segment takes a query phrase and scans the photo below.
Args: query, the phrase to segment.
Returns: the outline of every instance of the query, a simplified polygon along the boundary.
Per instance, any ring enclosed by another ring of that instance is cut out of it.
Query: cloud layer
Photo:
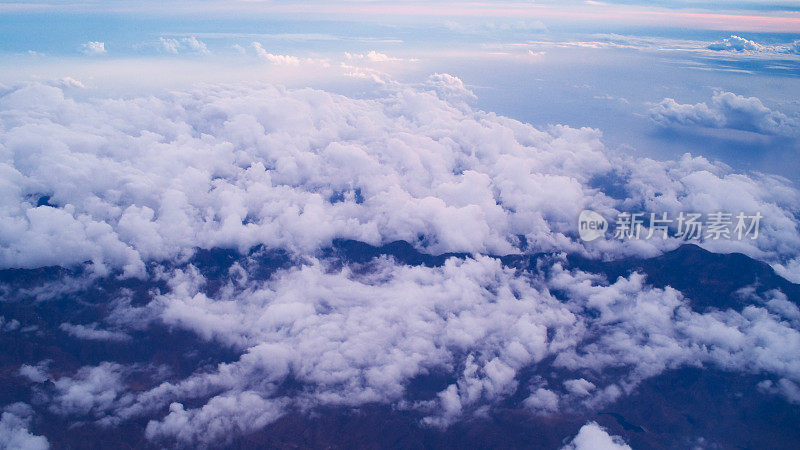
[[[779,111],[772,110],[764,105],[757,97],[745,97],[729,92],[717,91],[713,96],[710,103],[683,104],[677,103],[673,98],[666,98],[650,109],[650,115],[653,120],[665,127],[676,126],[695,126],[713,128],[725,128],[752,132],[761,134],[794,137],[800,136],[800,117],[790,117]]]
[[[704,367],[759,376],[759,384],[751,387],[794,403],[800,401],[800,309],[779,291],[741,293],[747,307],[696,312],[684,296],[672,288],[653,288],[640,273],[610,281],[601,276],[567,267],[566,262],[556,255],[539,260],[534,269],[520,271],[490,257],[450,258],[440,266],[406,266],[384,256],[357,265],[332,258],[306,258],[304,263],[281,269],[262,282],[254,275],[259,266],[240,258],[225,273],[210,280],[195,265],[159,269],[166,290],[144,306],[127,305],[105,319],[108,324],[133,330],[147,328],[148,322],[190,331],[201,341],[230,348],[240,355],[236,360],[198,369],[187,377],[163,379],[169,372],[159,368],[108,362],[82,368],[68,376],[49,375],[46,363],[24,367],[20,375],[37,384],[51,379],[51,387],[42,386],[38,397],[51,413],[66,417],[87,417],[103,426],[117,426],[133,419],[149,418],[146,434],[150,440],[191,446],[216,444],[259,429],[291,411],[307,412],[321,406],[355,407],[378,403],[421,414],[424,426],[439,427],[490,413],[495,406],[516,397],[520,407],[536,415],[595,412],[632,393],[642,381],[679,367]],[[409,399],[409,386],[413,379],[442,374],[448,381],[428,397]],[[143,372],[153,378],[147,390],[130,388]],[[602,436],[590,427],[573,445]],[[212,292],[206,288],[214,280],[224,283]],[[300,387],[286,391],[288,380]]]
[[[290,412],[378,404],[418,414],[426,427],[447,427],[457,421],[484,416],[505,401],[536,416],[597,411],[632,393],[643,381],[681,366],[704,367],[757,376],[760,391],[796,403],[800,397],[800,309],[782,291],[741,290],[742,308],[694,310],[690,299],[671,287],[653,287],[640,272],[612,279],[570,266],[567,253],[591,259],[657,255],[680,244],[677,239],[579,241],[576,218],[586,207],[612,218],[618,212],[760,212],[764,219],[758,240],[703,242],[711,250],[744,252],[762,260],[791,267],[800,252],[797,224],[800,195],[786,180],[765,175],[736,174],[727,166],[689,155],[673,162],[609,156],[597,130],[554,126],[545,131],[469,106],[475,95],[455,76],[435,73],[420,87],[390,84],[379,98],[356,99],[312,89],[289,90],[272,86],[208,86],[143,98],[71,98],[68,89],[38,83],[10,88],[0,96],[0,267],[87,266],[89,273],[43,288],[12,291],[27,301],[46,301],[77,292],[101,278],[139,277],[147,282],[146,301],[132,302],[128,289],[104,293],[103,313],[84,324],[63,318],[55,325],[65,337],[125,346],[134,334],[155,326],[185,332],[204,344],[228,349],[235,357],[194,368],[181,377],[158,365],[104,361],[69,371],[51,370],[48,361],[29,361],[17,374],[33,385],[34,400],[50,414],[113,427],[133,421],[146,422],[145,437],[157,445],[211,446],[259,429]],[[663,102],[652,113],[659,121],[731,127],[748,121],[763,132],[786,133],[793,125],[755,100],[719,92],[710,107]],[[462,252],[462,257],[441,258],[441,263],[408,265],[385,255],[354,262],[326,250],[341,237],[375,245],[402,239],[425,253]],[[581,429],[567,448],[628,447],[591,422]],[[229,264],[211,274],[191,259],[199,248],[235,249]],[[40,443],[26,428],[33,414],[4,413],[0,431]],[[432,394],[419,398],[408,396],[412,381],[428,377],[443,380]],[[547,252],[524,267],[510,267],[496,255]],[[289,262],[266,269],[258,258],[271,251],[281,251]],[[1,327],[15,333],[22,324],[2,318]]]
[[[556,126],[545,131],[467,106],[473,95],[457,77],[434,75],[423,89],[388,86],[385,98],[354,99],[310,89],[286,90],[274,87],[216,86],[143,98],[76,100],[59,87],[38,84],[15,87],[0,97],[2,196],[0,203],[0,267],[32,267],[93,262],[98,267],[124,268],[128,275],[142,275],[145,262],[187,256],[194,248],[229,247],[245,250],[259,243],[300,253],[326,247],[335,238],[350,238],[372,243],[405,240],[430,253],[453,251],[503,254],[521,251],[573,251],[614,257],[627,254],[652,255],[679,244],[675,241],[604,242],[585,248],[576,237],[576,217],[586,207],[613,218],[617,212],[631,209],[646,212],[760,212],[766,218],[758,241],[706,241],[707,248],[741,251],[772,263],[784,262],[800,252],[795,215],[800,207],[800,194],[786,182],[770,176],[736,174],[721,164],[688,156],[673,162],[608,157],[597,130]],[[720,92],[711,105],[681,105],[666,100],[653,111],[653,118],[668,123],[701,123],[708,126],[751,126],[763,132],[796,133],[796,122],[764,107],[759,101]]]

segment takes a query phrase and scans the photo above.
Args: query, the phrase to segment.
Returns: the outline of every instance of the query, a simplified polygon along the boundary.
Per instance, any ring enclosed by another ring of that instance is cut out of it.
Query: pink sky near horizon
[[[510,19],[550,19],[560,22],[600,22],[623,25],[684,26],[688,28],[761,32],[800,32],[800,14],[796,13],[784,12],[780,15],[768,14],[754,14],[747,12],[718,12],[699,10],[677,10],[649,7],[600,4],[593,2],[589,4],[562,6],[512,3],[500,4],[485,3],[443,4],[422,4],[418,3],[402,4],[369,3],[320,5],[286,5],[276,8],[285,12],[302,13],[320,13],[325,12],[334,14],[396,17],[400,16],[465,17],[492,17]]]
[[[322,3],[277,3],[267,0],[242,0],[234,2],[147,2],[132,5],[125,2],[102,2],[103,10],[127,13],[142,13],[187,14],[208,12],[236,14],[240,13],[301,14],[319,19],[340,19],[358,17],[378,18],[389,21],[407,18],[436,18],[481,17],[503,19],[545,19],[555,23],[606,23],[612,25],[674,27],[700,29],[763,32],[800,32],[800,12],[784,11],[777,12],[729,11],[714,11],[699,9],[673,9],[635,5],[608,4],[596,1],[588,1],[579,4],[561,5],[509,2],[370,2],[363,1]],[[35,2],[9,2],[0,4],[0,12],[40,11],[50,9],[92,13],[99,4],[93,2],[59,3]]]

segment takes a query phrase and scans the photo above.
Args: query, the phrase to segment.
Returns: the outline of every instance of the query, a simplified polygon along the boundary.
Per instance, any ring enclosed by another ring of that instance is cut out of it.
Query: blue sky
[[[382,85],[369,80],[376,73],[394,82],[418,84],[437,71],[460,77],[476,94],[475,106],[543,127],[553,123],[600,129],[610,149],[668,160],[687,152],[717,158],[739,169],[772,172],[798,180],[800,146],[796,135],[777,135],[749,130],[730,133],[705,127],[675,127],[655,124],[650,115],[651,106],[669,97],[684,105],[708,102],[717,91],[758,98],[766,107],[796,120],[799,111],[800,51],[792,45],[800,36],[800,1],[741,1],[706,3],[690,1],[633,2],[309,2],[4,2],[0,3],[0,52],[5,54],[0,82],[10,85],[24,80],[72,77],[89,87],[116,90],[178,86],[192,83],[264,79],[289,86],[316,86],[351,95],[370,96],[380,92]],[[370,51],[387,57],[385,61],[360,60],[373,73],[354,79],[321,67],[284,67],[264,59],[263,54],[291,56],[304,61],[326,61],[330,67],[359,62],[345,55],[369,55]],[[759,46],[755,49],[707,49],[733,35]]]

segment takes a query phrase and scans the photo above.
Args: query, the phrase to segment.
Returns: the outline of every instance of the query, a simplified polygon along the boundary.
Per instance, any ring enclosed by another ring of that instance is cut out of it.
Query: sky
[[[279,2],[110,2],[1,2],[0,52],[4,55],[0,82],[11,84],[24,80],[73,78],[90,88],[122,92],[121,88],[174,87],[200,82],[230,82],[255,79],[269,80],[289,86],[317,86],[351,95],[374,95],[388,82],[416,84],[434,72],[457,75],[476,93],[475,106],[542,127],[555,123],[602,130],[607,144],[616,151],[665,159],[689,152],[718,159],[740,169],[772,172],[797,181],[800,167],[796,129],[800,107],[797,97],[800,55],[794,43],[800,36],[800,16],[798,2],[715,2],[712,8],[700,2]],[[652,120],[651,107],[670,97],[680,104],[709,103],[717,91],[757,98],[768,109],[794,123],[795,132],[768,132],[743,128],[729,132],[727,127],[689,127]],[[270,59],[270,55],[291,57],[287,59]]]
[[[595,261],[655,258],[686,243],[674,236],[647,240],[579,240],[575,220],[585,208],[610,218],[623,214],[758,213],[765,217],[758,238],[697,241],[714,253],[739,252],[771,266],[781,279],[800,283],[800,1],[652,2],[470,2],[112,1],[0,2],[0,270],[60,267],[72,269],[34,289],[7,287],[17,303],[38,308],[83,295],[101,282],[114,287],[101,311],[65,316],[37,335],[36,314],[0,317],[0,332],[24,342],[52,337],[107,344],[124,357],[59,364],[37,353],[9,370],[32,395],[1,407],[0,446],[12,439],[45,449],[48,441],[35,426],[42,417],[81,418],[103,428],[138,423],[143,440],[212,447],[236,432],[253,432],[292,411],[330,405],[352,407],[378,402],[418,413],[424,426],[444,428],[467,417],[486,417],[498,403],[510,402],[534,415],[596,411],[632,393],[644,381],[678,367],[706,367],[759,377],[751,390],[800,405],[800,311],[789,293],[752,285],[736,292],[736,306],[700,309],[687,294],[635,272],[615,279],[570,265],[568,254]],[[225,358],[185,361],[182,371],[123,350],[154,329],[186,332],[206,349],[224,348]],[[382,253],[361,264],[329,250],[343,239],[375,247],[399,241],[426,255],[462,254],[435,264],[409,264]],[[589,419],[562,441],[567,448],[631,448]],[[442,372],[448,382],[426,399],[408,399],[406,389],[415,378]],[[217,249],[238,252],[221,270],[209,270],[196,255]],[[499,256],[548,254],[526,270],[509,267]],[[121,283],[145,282],[145,302]],[[304,387],[295,395],[283,389],[295,381]]]

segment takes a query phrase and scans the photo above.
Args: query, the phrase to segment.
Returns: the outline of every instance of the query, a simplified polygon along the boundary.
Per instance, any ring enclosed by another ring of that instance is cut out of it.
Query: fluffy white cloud
[[[81,45],[81,52],[86,55],[91,56],[102,55],[107,53],[104,42],[94,41],[90,41]]]
[[[526,42],[538,48],[545,47],[574,47],[595,49],[614,48],[633,49],[641,51],[678,52],[682,55],[692,55],[702,57],[695,63],[708,64],[721,54],[728,58],[735,56],[744,60],[770,59],[777,58],[785,61],[788,55],[797,54],[797,42],[785,43],[760,43],[735,35],[712,42],[701,40],[617,34],[613,33],[589,34],[586,40],[530,40]],[[500,44],[494,46],[507,50],[512,46]],[[713,63],[708,67],[714,67]]]
[[[160,37],[158,42],[161,51],[176,55],[180,53],[186,52],[204,55],[211,54],[206,45],[193,36],[180,39]]]
[[[124,382],[125,376],[133,369],[109,362],[105,362],[95,367],[83,367],[72,377],[64,377],[54,380],[54,392],[47,407],[51,412],[67,416],[68,415],[93,416],[100,419],[111,411],[134,400],[131,394],[127,392],[127,387]]]
[[[679,104],[674,99],[666,98],[651,108],[650,115],[652,119],[663,126],[697,126],[715,128],[728,128],[772,135],[777,135],[794,137],[800,135],[800,118],[790,117],[779,111],[772,110],[764,105],[758,98],[740,96],[733,93],[718,91],[713,95],[710,104],[703,102],[695,104]]]
[[[787,261],[785,264],[773,264],[773,268],[777,273],[791,282],[800,284],[800,257]]]
[[[719,42],[713,43],[707,46],[708,49],[713,50],[721,51],[725,50],[742,52],[743,51],[759,51],[764,49],[765,47],[753,41],[732,34],[729,38],[724,38]]]
[[[49,378],[46,371],[49,361],[45,361],[33,366],[24,363],[20,368],[18,372],[19,376],[23,377],[34,383],[42,383],[48,380]]]
[[[373,50],[365,54],[345,52],[345,58],[348,60],[365,60],[371,62],[381,62],[398,61],[402,61],[402,58],[390,57],[385,54],[377,52]]]
[[[456,77],[438,73],[420,90],[394,85],[383,99],[353,99],[311,89],[289,91],[273,87],[212,87],[143,98],[76,100],[55,86],[22,85],[0,97],[4,133],[0,138],[0,222],[0,267],[24,267],[92,261],[95,265],[124,268],[129,275],[142,274],[145,261],[188,255],[194,247],[232,247],[243,249],[259,244],[304,252],[328,245],[333,238],[351,238],[374,243],[403,239],[431,253],[450,251],[505,253],[518,251],[520,234],[526,238],[531,251],[575,250],[596,256],[651,255],[678,245],[678,241],[601,242],[585,247],[574,237],[579,210],[589,208],[613,218],[617,211],[644,207],[647,211],[676,213],[683,210],[761,213],[767,218],[758,241],[705,242],[707,248],[741,252],[780,265],[800,252],[795,216],[800,196],[788,183],[765,175],[739,176],[722,165],[691,157],[665,162],[607,157],[597,131],[556,126],[544,132],[517,121],[472,109],[466,102],[474,96]],[[719,111],[737,111],[757,120],[758,129],[786,132],[794,125],[754,100],[720,93],[714,105]],[[629,199],[610,198],[593,180],[613,173],[620,178]],[[49,204],[37,206],[39,196],[50,196]],[[663,111],[664,120],[677,120]]]
[[[755,55],[764,54],[769,57],[782,56],[784,59],[788,54],[793,55],[800,54],[800,41],[796,41],[786,44],[775,44],[759,43],[732,34],[731,36],[720,41],[709,44],[704,48],[715,51],[721,51],[734,52],[747,55]]]
[[[15,403],[4,407],[0,419],[0,447],[7,449],[30,450],[45,450],[49,448],[48,440],[44,437],[31,434],[28,429],[33,417],[33,412],[29,405],[22,403]]]
[[[182,39],[182,43],[189,49],[194,52],[202,54],[206,54],[210,53],[205,43],[204,43],[193,36]]]
[[[591,422],[581,427],[578,433],[569,444],[563,447],[562,450],[631,450],[631,447],[626,444],[619,436],[612,436],[604,429],[595,422]]]
[[[274,421],[284,413],[281,403],[263,398],[255,392],[246,391],[235,395],[215,397],[200,409],[185,410],[181,403],[170,404],[169,413],[162,421],[150,421],[146,429],[146,437],[153,440],[164,438],[173,439],[183,446],[199,445],[203,446],[225,442],[242,433],[257,430]]]
[[[289,55],[282,55],[274,54],[270,53],[264,49],[262,45],[258,42],[253,42],[252,45],[258,56],[263,59],[273,64],[277,65],[298,66],[300,63],[300,59],[297,57]]]
[[[578,379],[567,380],[563,383],[567,391],[572,394],[580,396],[585,396],[590,395],[590,392],[595,388],[594,384],[582,378]]]
[[[476,98],[473,92],[466,87],[461,79],[448,74],[443,74],[437,73],[430,76],[426,84],[433,88],[440,98],[457,104],[458,102],[475,100]]]
[[[545,131],[468,106],[474,94],[456,77],[437,73],[419,90],[389,83],[384,97],[358,100],[311,89],[288,90],[271,86],[213,86],[143,98],[76,100],[54,85],[26,85],[11,89],[0,98],[0,194],[0,265],[7,268],[92,263],[95,276],[112,267],[143,277],[146,262],[169,261],[152,273],[169,287],[148,304],[134,307],[125,294],[111,300],[102,324],[62,325],[62,331],[88,339],[125,339],[127,329],[141,330],[154,320],[239,352],[240,358],[136,393],[129,388],[132,373],[149,369],[107,362],[58,378],[47,374],[46,365],[26,366],[19,373],[31,381],[53,379],[46,403],[53,414],[88,416],[109,427],[132,418],[149,417],[148,438],[198,446],[264,426],[290,409],[308,410],[321,405],[354,406],[378,402],[418,412],[429,426],[445,426],[461,418],[481,414],[521,391],[521,406],[538,414],[600,408],[633,391],[643,380],[681,366],[706,366],[764,376],[761,389],[791,399],[800,380],[800,311],[777,291],[743,309],[696,312],[677,290],[652,288],[640,274],[613,280],[566,268],[560,252],[577,252],[593,258],[656,254],[679,244],[677,240],[579,242],[576,237],[576,218],[585,207],[612,217],[618,211],[760,212],[765,217],[759,240],[704,242],[713,251],[742,251],[781,267],[791,267],[800,251],[797,223],[800,195],[788,182],[771,176],[735,174],[727,166],[691,156],[668,162],[607,156],[598,131],[555,126]],[[207,281],[199,269],[183,263],[197,247],[250,249],[259,244],[288,251],[296,263],[264,281],[254,281],[243,264],[234,264],[224,285],[212,294],[203,289]],[[382,257],[364,266],[341,265],[317,255],[337,237],[377,244],[402,239],[431,254],[452,251],[473,253],[468,259],[449,259],[442,267],[411,267]],[[712,106],[670,113],[691,123],[729,124],[729,110],[759,118],[762,129],[785,126],[755,100],[721,93]],[[516,271],[485,255],[523,251],[555,253],[534,272]],[[445,372],[454,380],[430,398],[410,402],[405,392],[412,379]],[[612,178],[626,194],[605,195],[601,180]],[[564,375],[557,381],[542,375],[523,380],[523,368]],[[290,378],[304,387],[289,397],[279,387]]]
[[[538,388],[527,397],[523,403],[525,406],[535,412],[551,413],[557,411],[559,408],[559,397],[557,394],[550,390],[542,388]]]
[[[726,123],[724,113],[710,107],[706,103],[690,104],[680,104],[671,98],[665,98],[661,102],[650,109],[651,118],[660,124],[668,126],[672,124],[687,125],[694,125],[708,127],[722,127]]]
[[[80,369],[74,376],[58,378],[48,407],[55,413],[90,415],[109,426],[134,418],[149,417],[148,436],[152,439],[176,440],[188,445],[205,444],[237,434],[256,430],[292,409],[308,410],[320,405],[353,406],[378,402],[422,413],[426,425],[444,427],[467,416],[480,415],[521,390],[525,396],[520,405],[537,414],[601,409],[633,391],[644,380],[680,366],[705,367],[764,376],[760,389],[794,401],[800,379],[800,310],[777,290],[755,299],[741,311],[731,309],[696,312],[677,290],[651,288],[638,273],[609,283],[600,276],[563,268],[559,258],[541,262],[544,273],[529,273],[503,267],[497,259],[480,257],[463,259],[451,258],[442,267],[404,266],[382,257],[362,267],[337,266],[336,261],[306,259],[304,264],[278,271],[270,280],[255,282],[237,265],[232,266],[230,280],[213,296],[204,293],[205,278],[192,265],[163,274],[170,289],[146,307],[165,325],[193,331],[199,338],[225,345],[242,353],[238,360],[199,371],[186,378],[164,382],[144,392],[130,392],[126,383],[133,369],[110,363]],[[433,373],[448,373],[456,380],[429,399],[410,401],[406,398],[409,381]],[[525,367],[544,374],[559,372],[559,378],[522,379]],[[280,387],[289,378],[304,388],[288,396]],[[216,429],[213,433],[198,434],[197,429]],[[27,371],[41,379],[41,369]],[[169,406],[169,414],[153,417]],[[246,403],[247,414],[236,413]]]
[[[776,383],[771,380],[767,380],[763,381],[758,384],[759,389],[768,393],[780,395],[787,399],[791,402],[796,404],[800,404],[800,386],[796,383],[790,380],[781,377]]]
[[[178,40],[172,38],[168,38],[160,37],[159,40],[161,47],[164,52],[177,55],[179,52],[180,44]]]

